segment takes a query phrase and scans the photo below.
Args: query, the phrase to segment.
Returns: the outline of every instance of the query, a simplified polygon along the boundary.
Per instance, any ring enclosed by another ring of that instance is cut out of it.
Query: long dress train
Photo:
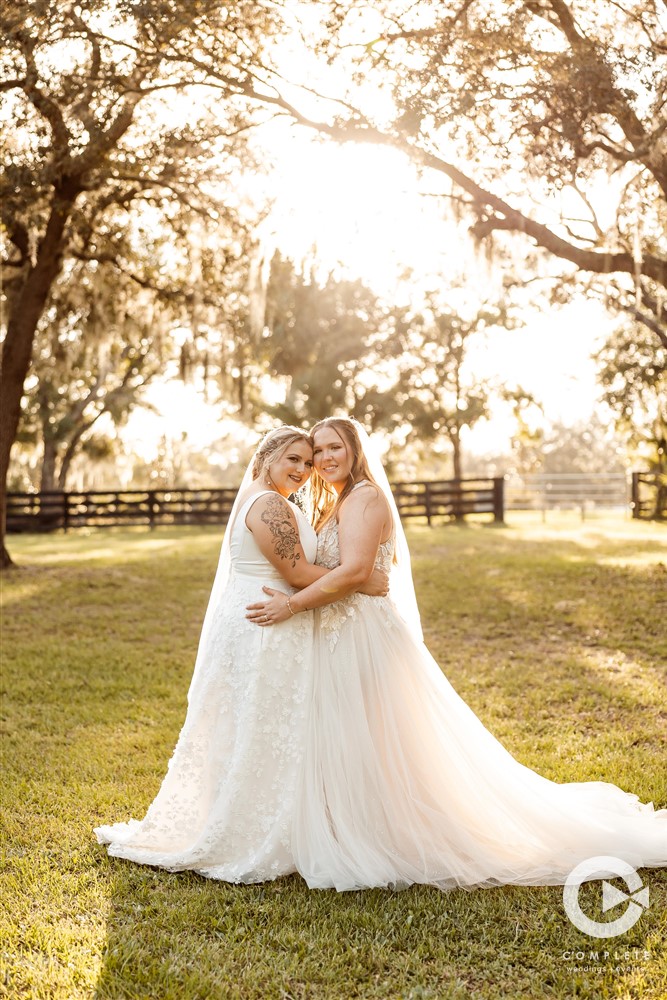
[[[451,686],[427,650],[404,623],[390,599],[355,594],[315,613],[314,674],[305,754],[294,820],[293,849],[296,866],[310,887],[344,890],[423,883],[447,888],[507,884],[562,884],[577,863],[601,855],[618,857],[635,867],[667,865],[667,809],[658,810],[605,781],[556,784],[517,762],[489,732]],[[333,519],[321,529],[317,563],[333,569],[340,561],[337,522]],[[392,562],[393,542],[381,545],[376,565],[388,571]]]
[[[231,529],[231,573],[200,648],[185,721],[160,791],[143,819],[96,828],[98,841],[107,844],[110,855],[175,871],[191,868],[208,877],[234,882],[258,882],[295,871],[290,835],[299,769],[302,762],[312,660],[313,613],[303,613],[278,626],[263,630],[245,619],[246,605],[261,598],[263,585],[290,591],[287,584],[261,553],[244,521],[248,511],[260,494],[253,495],[240,508]],[[294,506],[302,547],[309,562],[314,562],[317,545],[316,535],[302,512]]]

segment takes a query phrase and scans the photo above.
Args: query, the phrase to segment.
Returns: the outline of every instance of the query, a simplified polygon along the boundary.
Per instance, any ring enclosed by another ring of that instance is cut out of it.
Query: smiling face
[[[341,492],[349,480],[351,473],[353,461],[352,451],[341,434],[334,427],[325,425],[315,431],[313,457],[315,468],[322,479],[333,487],[337,493]]]
[[[312,472],[313,464],[313,451],[309,442],[303,439],[299,439],[286,446],[274,459],[265,465],[265,476],[267,483],[272,484],[280,494],[286,497],[295,492],[308,481]]]

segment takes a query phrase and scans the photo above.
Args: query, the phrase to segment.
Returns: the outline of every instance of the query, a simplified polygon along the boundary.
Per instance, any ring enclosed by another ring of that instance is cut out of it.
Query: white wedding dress
[[[602,855],[622,858],[634,867],[667,865],[667,810],[657,810],[611,784],[599,781],[564,784],[551,782],[516,761],[483,725],[452,688],[422,642],[404,622],[390,599],[355,595],[315,611],[314,675],[303,767],[294,815],[293,850],[296,866],[310,887],[342,890],[427,883],[444,889],[505,884],[562,884],[578,862]],[[319,533],[317,563],[333,569],[339,562],[338,525],[332,518]],[[381,545],[376,565],[390,571],[393,542]]]
[[[223,592],[208,613],[189,696],[188,713],[164,781],[144,820],[98,827],[95,834],[113,856],[174,871],[190,869],[212,878],[235,882],[259,882],[295,871],[291,838],[298,774],[302,763],[312,670],[313,613],[303,613],[278,626],[263,629],[245,619],[246,605],[263,598],[262,585],[291,590],[262,554],[244,520],[252,504],[261,494],[255,494],[240,506],[231,529],[231,566]],[[304,556],[313,563],[318,539],[304,514],[294,505]]]

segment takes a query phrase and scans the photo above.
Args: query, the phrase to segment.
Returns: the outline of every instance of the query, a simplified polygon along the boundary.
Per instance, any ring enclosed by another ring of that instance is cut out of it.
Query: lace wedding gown
[[[294,819],[293,851],[297,868],[312,888],[360,889],[364,887],[429,883],[443,888],[517,884],[561,884],[579,861],[602,855],[622,858],[634,867],[667,865],[667,810],[658,811],[608,782],[557,784],[518,763],[496,740],[452,688],[424,645],[416,640],[389,599],[354,594],[315,613],[314,674],[304,761]],[[332,518],[319,534],[317,564],[332,568],[339,564],[338,526]],[[388,571],[392,562],[393,542],[381,545],[376,564]]]
[[[95,834],[111,855],[175,871],[191,868],[208,877],[234,882],[258,882],[294,871],[290,837],[298,774],[302,761],[308,700],[312,673],[313,613],[303,613],[274,628],[261,628],[245,619],[246,605],[261,598],[263,584],[290,592],[290,588],[261,553],[244,520],[258,493],[241,506],[232,527],[230,577],[200,651],[190,691],[188,712],[164,781],[144,820],[98,827]],[[294,506],[302,547],[309,562],[315,561],[317,536],[302,512]]]

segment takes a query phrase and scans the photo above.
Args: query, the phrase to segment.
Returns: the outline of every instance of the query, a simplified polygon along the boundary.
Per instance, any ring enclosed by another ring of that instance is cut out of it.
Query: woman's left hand
[[[358,588],[358,593],[370,596],[387,596],[389,588],[389,575],[382,569],[374,568],[372,573],[367,582]]]
[[[293,616],[287,606],[288,596],[280,591],[264,586],[262,591],[271,596],[270,600],[249,605],[245,608],[248,612],[246,618],[257,625],[266,626],[282,622]]]

